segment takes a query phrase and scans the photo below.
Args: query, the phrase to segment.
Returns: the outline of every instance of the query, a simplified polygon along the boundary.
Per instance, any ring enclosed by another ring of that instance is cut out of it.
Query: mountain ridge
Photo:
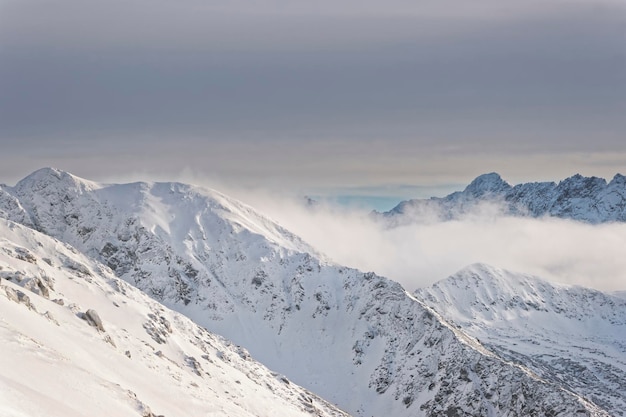
[[[534,371],[491,353],[487,354],[480,343],[444,322],[432,309],[406,292],[399,284],[372,273],[365,273],[327,261],[301,240],[247,206],[210,191],[175,183],[144,183],[66,187],[54,170],[42,173],[18,187],[1,187],[3,199],[13,198],[39,230],[73,246],[85,254],[108,265],[114,273],[167,306],[185,314],[199,324],[243,346],[265,364],[357,416],[390,414],[399,417],[419,414],[427,416],[454,415],[519,416],[533,414],[608,416],[607,412],[572,391],[537,377]],[[19,209],[1,215],[21,217]],[[0,207],[11,206],[0,199]],[[28,188],[31,183],[45,186]]]
[[[551,283],[530,275],[515,273],[482,264],[474,264],[429,287],[416,291],[415,296],[467,333],[476,338],[491,351],[516,363],[523,363],[543,378],[560,383],[591,398],[617,416],[622,416],[626,407],[626,349],[626,299],[580,286]]]
[[[428,199],[416,199],[403,201],[387,212],[377,213],[377,217],[384,219],[391,227],[413,222],[430,221],[434,218],[440,221],[458,219],[483,209],[486,204],[496,205],[502,214],[529,217],[555,217],[591,223],[626,222],[626,176],[617,173],[610,182],[598,177],[587,177],[577,174],[558,182],[534,182],[511,185],[502,179],[499,174],[493,172],[478,176],[462,191],[458,191],[443,197],[432,197]]]
[[[14,417],[44,415],[52,417],[107,416],[170,417],[180,415],[209,415],[235,417],[251,417],[260,415],[350,417],[340,410],[255,361],[246,350],[200,327],[187,318],[166,308],[132,286],[114,276],[111,270],[86,256],[70,246],[33,230],[0,218],[0,336],[3,346],[0,364],[0,415]]]

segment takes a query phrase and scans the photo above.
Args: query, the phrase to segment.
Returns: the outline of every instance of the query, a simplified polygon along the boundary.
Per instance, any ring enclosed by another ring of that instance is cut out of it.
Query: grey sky
[[[214,178],[227,182],[308,190],[349,189],[371,190],[378,186],[463,183],[483,172],[498,171],[510,182],[564,178],[577,172],[608,177],[626,168],[626,9],[624,2],[607,0],[480,1],[267,1],[263,2],[171,1],[0,0],[0,182],[13,182],[35,169],[48,164],[93,179],[146,177],[173,178],[179,177]]]

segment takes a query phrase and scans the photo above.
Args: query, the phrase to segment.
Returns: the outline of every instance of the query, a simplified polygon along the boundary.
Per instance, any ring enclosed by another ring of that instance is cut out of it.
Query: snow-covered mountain
[[[7,220],[0,220],[0,338],[2,345],[0,357],[0,413],[3,417],[52,416],[66,417],[131,416],[149,417],[196,416],[348,416],[309,391],[295,385],[284,376],[270,371],[252,358],[246,350],[210,333],[187,318],[166,308],[131,286],[115,277],[110,269],[86,257],[68,245]]]
[[[584,177],[577,174],[558,183],[551,182],[525,183],[512,186],[506,182],[495,172],[478,176],[462,191],[456,192],[442,198],[419,199],[403,201],[391,210],[380,215],[392,225],[404,224],[414,222],[455,219],[484,209],[495,209],[509,215],[537,217],[550,216],[586,222],[594,224],[609,222],[626,222],[626,177],[618,173],[608,184],[605,179],[594,177]]]
[[[260,361],[355,415],[426,416],[453,415],[509,416],[547,415],[556,416],[587,415],[609,416],[606,410],[557,381],[544,379],[527,367],[493,353],[390,280],[328,262],[304,242],[254,210],[215,191],[174,183],[97,184],[51,168],[32,173],[14,187],[0,187],[0,214],[65,242],[88,256],[109,266],[114,273],[159,301],[193,319],[197,323],[247,348]]]
[[[535,277],[510,272],[480,264],[468,267],[454,275],[426,289],[418,290],[415,295],[465,332],[478,340],[487,348],[501,357],[529,368],[543,379],[553,382],[594,401],[615,416],[626,416],[626,300],[618,297],[587,288],[549,283]]]

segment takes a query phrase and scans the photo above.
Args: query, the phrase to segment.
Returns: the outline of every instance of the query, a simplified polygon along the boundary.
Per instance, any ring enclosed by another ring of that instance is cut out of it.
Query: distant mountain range
[[[580,221],[594,224],[610,222],[626,222],[626,177],[618,173],[609,183],[604,179],[596,177],[584,177],[577,174],[558,183],[552,182],[525,183],[512,186],[505,181],[496,172],[478,176],[462,191],[455,192],[443,198],[418,199],[403,201],[392,209],[378,215],[393,225],[397,225],[414,222],[435,221],[456,219],[486,210],[496,210],[502,214],[517,216],[536,217],[555,217]]]
[[[141,388],[146,396],[136,396],[155,410],[172,410],[165,417],[196,414],[195,401],[223,406],[229,399],[241,407],[221,415],[291,415],[288,410],[303,410],[314,415],[343,415],[330,403],[355,416],[621,416],[626,402],[622,381],[626,372],[625,299],[586,289],[564,287],[482,266],[473,266],[429,289],[412,295],[390,279],[338,265],[324,258],[305,242],[250,207],[213,190],[177,183],[99,184],[58,170],[47,168],[33,173],[13,187],[0,186],[0,267],[3,274],[0,307],[14,318],[1,323],[3,342],[24,336],[63,355],[48,336],[37,336],[36,327],[55,328],[27,315],[23,296],[1,297],[19,290],[30,297],[38,312],[49,310],[65,330],[68,350],[78,349],[85,354],[68,354],[69,363],[106,365],[108,383]],[[118,353],[127,350],[143,359],[131,366],[168,371],[180,387],[197,384],[202,389],[175,396],[168,407],[143,383],[130,384],[126,371],[115,371],[129,359]],[[51,359],[35,374],[4,370],[6,353],[0,369],[0,380],[23,397],[29,395],[25,389],[38,375],[55,372],[57,360]],[[89,308],[94,308],[114,343],[109,356],[89,349],[107,335],[81,326]],[[206,329],[230,339],[234,346],[184,320],[168,309],[176,310]],[[17,347],[8,353],[25,362],[37,354]],[[19,407],[19,397],[7,397],[0,402],[1,407]],[[214,368],[219,359],[237,368],[236,378],[229,368]],[[154,302],[116,279],[120,278],[150,296]],[[479,181],[476,189],[491,188],[492,181]],[[277,401],[278,414],[267,411],[271,401]],[[261,395],[264,408],[254,409],[254,400]],[[67,299],[63,306],[47,300],[55,298]],[[195,381],[195,369],[206,382]],[[274,371],[267,371],[246,353]],[[199,349],[208,351],[206,364]],[[106,395],[121,395],[116,387]],[[21,319],[31,327],[20,329]],[[257,396],[248,400],[248,389]],[[93,375],[102,379],[103,370]]]

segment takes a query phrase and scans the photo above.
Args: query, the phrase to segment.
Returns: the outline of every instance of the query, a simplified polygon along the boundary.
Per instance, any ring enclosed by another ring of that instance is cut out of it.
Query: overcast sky
[[[419,193],[420,187],[462,185],[483,172],[497,171],[511,183],[533,180],[559,180],[578,172],[611,178],[616,172],[626,172],[626,2],[607,0],[407,1],[331,0],[309,1],[117,0],[0,0],[0,182],[11,184],[41,166],[54,166],[94,180],[121,179],[212,179],[240,185],[280,187],[297,192],[386,194]]]

